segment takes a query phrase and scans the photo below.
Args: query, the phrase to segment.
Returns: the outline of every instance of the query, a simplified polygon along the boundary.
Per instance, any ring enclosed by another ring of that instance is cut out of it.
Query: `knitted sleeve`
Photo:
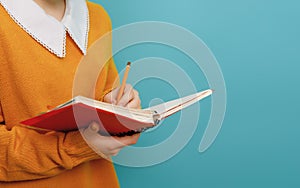
[[[76,131],[67,133],[52,132],[45,134],[40,134],[33,130],[19,126],[14,126],[11,130],[7,130],[5,124],[1,124],[0,127],[0,181],[11,181],[30,180],[44,178],[54,176],[68,169],[70,169],[86,161],[100,158],[86,143],[82,137],[80,132]],[[0,115],[0,119],[4,119],[2,115]]]

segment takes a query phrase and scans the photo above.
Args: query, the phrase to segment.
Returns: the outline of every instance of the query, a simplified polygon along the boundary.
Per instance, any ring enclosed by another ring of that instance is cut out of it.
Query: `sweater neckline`
[[[66,8],[65,13],[63,19],[59,21],[46,13],[43,9],[32,0],[0,0],[0,3],[4,8],[13,20],[27,33],[34,39],[43,46],[50,52],[61,58],[66,57],[66,38],[67,32],[71,37],[81,51],[84,55],[86,54],[88,41],[89,23],[89,14],[86,2],[85,0],[66,0]]]

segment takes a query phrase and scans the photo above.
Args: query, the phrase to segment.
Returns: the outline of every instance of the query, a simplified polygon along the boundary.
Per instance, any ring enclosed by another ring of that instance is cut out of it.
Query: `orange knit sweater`
[[[11,187],[50,188],[61,187],[65,188],[72,187],[78,188],[82,187],[86,188],[101,187],[108,188],[119,187],[113,164],[101,158],[90,149],[83,139],[78,131],[64,133],[52,132],[44,135],[18,125],[20,121],[34,116],[47,110],[47,106],[55,106],[72,98],[72,90],[75,71],[83,55],[69,35],[66,40],[66,48],[67,54],[65,58],[59,58],[51,53],[38,43],[11,19],[2,6],[0,6],[0,87],[0,122],[2,122],[0,126],[0,188]],[[111,30],[111,25],[109,17],[103,9],[98,5],[88,2],[88,6],[90,18],[90,25],[88,47],[100,37]],[[100,99],[104,92],[112,88],[117,75],[117,70],[111,59],[102,70],[97,85],[95,98]]]

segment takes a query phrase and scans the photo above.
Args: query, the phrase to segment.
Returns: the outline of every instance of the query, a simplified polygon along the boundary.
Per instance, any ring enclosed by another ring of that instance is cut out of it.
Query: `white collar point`
[[[66,53],[66,30],[68,32],[78,47],[82,52],[85,56],[87,50],[87,46],[89,26],[89,15],[87,5],[85,0],[66,0],[66,12],[61,22],[46,14],[44,10],[31,0],[0,0],[0,3],[5,9],[13,20],[34,39],[42,45],[49,51],[57,56],[61,58],[65,57]]]

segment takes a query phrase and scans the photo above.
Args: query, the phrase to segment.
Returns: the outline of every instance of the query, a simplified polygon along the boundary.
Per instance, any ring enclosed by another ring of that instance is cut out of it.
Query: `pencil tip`
[[[127,65],[130,66],[131,64],[131,62],[128,62]]]

